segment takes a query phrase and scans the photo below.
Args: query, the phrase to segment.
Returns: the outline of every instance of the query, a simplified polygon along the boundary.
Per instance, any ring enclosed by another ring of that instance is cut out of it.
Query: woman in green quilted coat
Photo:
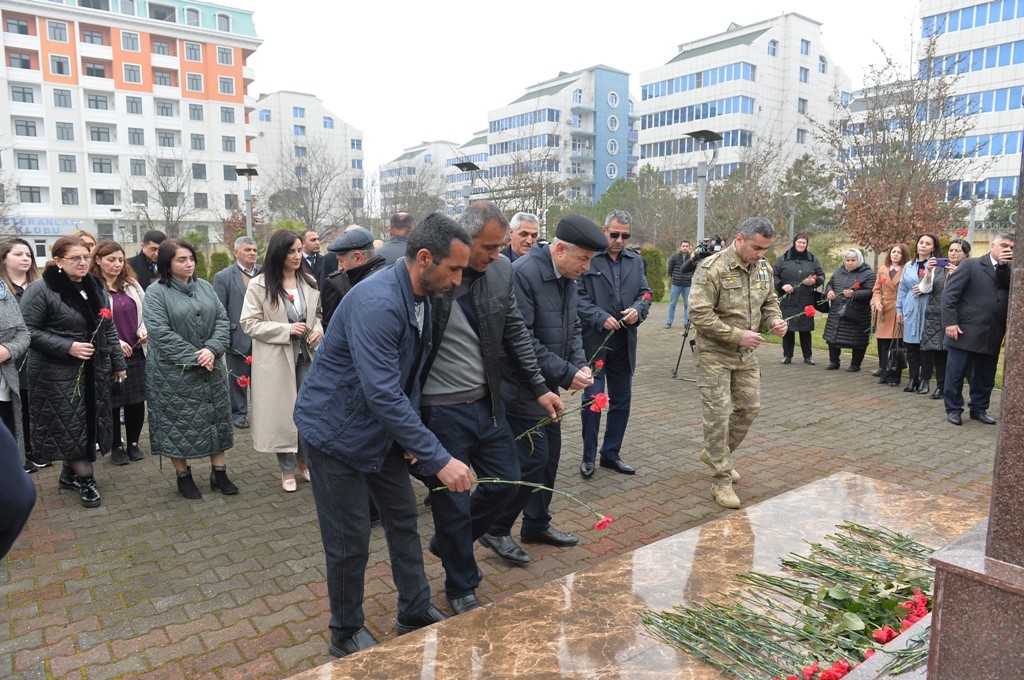
[[[176,470],[178,490],[184,498],[198,499],[202,496],[192,477],[189,460],[209,457],[212,467],[209,485],[227,495],[238,493],[238,489],[227,476],[224,451],[234,445],[226,369],[222,357],[229,344],[229,320],[211,284],[194,277],[195,248],[186,241],[170,239],[161,243],[157,256],[157,281],[147,289],[142,316],[149,333],[146,384],[148,402],[151,452],[170,458]]]

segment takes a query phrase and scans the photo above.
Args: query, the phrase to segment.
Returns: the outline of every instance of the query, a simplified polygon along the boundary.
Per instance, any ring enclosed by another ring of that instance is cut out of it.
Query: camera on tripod
[[[694,251],[695,261],[699,261],[712,254],[721,251],[724,246],[724,238],[719,234],[709,238],[701,239],[698,243]]]

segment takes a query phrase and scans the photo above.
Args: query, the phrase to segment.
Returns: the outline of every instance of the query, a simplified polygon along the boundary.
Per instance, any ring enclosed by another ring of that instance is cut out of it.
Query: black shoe
[[[137,443],[132,443],[129,447],[127,451],[128,456],[131,461],[140,461],[145,458],[145,454],[142,452]]]
[[[996,420],[987,415],[986,411],[980,411],[978,412],[970,414],[970,419],[980,422],[987,425],[996,425]]]
[[[949,412],[947,415],[947,422],[953,425],[958,426],[962,426],[962,417],[960,413],[954,412]]]
[[[449,604],[454,614],[459,615],[478,608],[481,606],[475,594],[471,593],[462,597],[454,598],[447,598]]]
[[[242,417],[243,418],[234,419],[233,422],[235,428],[242,429],[246,429],[250,428],[250,424],[246,418]]]
[[[666,323],[664,327],[664,328],[668,329],[672,327],[672,323]]]
[[[574,535],[567,533],[548,527],[544,532],[533,532],[521,531],[520,538],[523,543],[532,544],[546,544],[558,547],[569,547],[577,545],[579,539]]]
[[[77,491],[78,489],[77,479],[70,467],[65,463],[62,467],[62,469],[58,479],[58,486],[62,489]]]
[[[580,472],[583,478],[588,479],[592,477],[595,471],[595,465],[593,461],[583,461],[580,466]]]
[[[825,367],[825,370],[838,370],[840,366],[839,363],[831,362]]]
[[[898,380],[894,380],[896,381],[891,380],[887,380],[886,384],[889,386],[894,386],[898,387],[902,381]]]
[[[97,487],[95,479],[93,475],[82,477],[76,475],[76,483],[80,497],[81,503],[85,508],[93,508],[101,505],[101,497]]]
[[[787,365],[792,363],[792,357],[788,356],[784,356],[784,357],[781,362],[782,364]]]
[[[846,369],[846,372],[859,372],[862,368],[858,365],[851,365]]]
[[[803,360],[805,364],[813,366],[817,364],[816,363],[811,357],[807,357]]]
[[[635,475],[635,468],[620,459],[612,460],[601,458],[599,465],[603,468],[611,469],[621,474],[628,475]]]
[[[398,635],[403,635],[444,620],[448,618],[444,613],[431,604],[428,608],[426,612],[419,616],[405,619],[398,617],[396,627],[396,631]]]
[[[923,395],[929,394],[931,392],[930,381],[923,381],[917,391],[918,394]]]
[[[878,378],[882,377],[883,373],[881,369],[878,369],[871,373],[872,377],[874,377]],[[885,381],[881,381],[879,382],[883,382]]]
[[[497,536],[486,533],[478,539],[481,544],[495,552],[500,557],[511,564],[522,565],[532,562],[532,558],[521,549],[510,536]]]
[[[227,476],[226,469],[211,469],[210,483],[211,491],[218,489],[225,495],[233,495],[239,493],[239,489]]]
[[[51,462],[40,461],[34,458],[30,455],[26,455],[25,459],[24,468],[25,471],[30,474],[36,472],[36,471],[52,465]]]
[[[129,459],[128,455],[124,449],[119,446],[113,450],[111,457],[111,464],[118,466],[124,466],[129,464]]]
[[[178,474],[176,478],[178,490],[182,497],[192,500],[197,500],[202,498],[201,493],[194,481],[191,473],[191,469],[187,467],[185,475]]]
[[[920,386],[920,382],[919,378],[914,380],[910,380],[906,386],[903,391],[909,393],[916,392]]]
[[[943,387],[939,385],[930,396],[930,399],[937,400],[943,398]]]
[[[339,639],[332,638],[329,648],[329,653],[334,656],[340,658],[377,645],[379,642],[364,626],[350,637]]]

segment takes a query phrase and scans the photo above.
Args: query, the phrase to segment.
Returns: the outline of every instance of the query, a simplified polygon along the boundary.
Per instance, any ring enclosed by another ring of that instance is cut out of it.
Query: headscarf
[[[857,261],[858,267],[864,264],[864,257],[862,253],[859,249],[855,248],[848,248],[844,253],[844,261],[847,256],[852,255],[856,257]]]
[[[806,233],[796,234],[790,248],[785,255],[785,260],[816,260],[809,250],[809,239]],[[800,239],[808,240],[808,247],[802,252],[797,251],[795,245],[796,241]]]

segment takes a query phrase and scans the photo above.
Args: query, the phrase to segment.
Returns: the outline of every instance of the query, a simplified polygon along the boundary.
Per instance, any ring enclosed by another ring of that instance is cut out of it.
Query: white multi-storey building
[[[445,161],[455,155],[458,145],[448,140],[425,141],[404,150],[402,154],[379,168],[379,188],[382,211],[386,215],[397,211],[422,212],[443,209],[448,169]],[[426,215],[416,214],[418,220]]]
[[[951,177],[949,197],[986,199],[1009,198],[1017,195],[1022,145],[1022,118],[1024,90],[1024,3],[1017,0],[997,0],[981,3],[959,0],[921,0],[922,46],[919,77],[955,75],[952,111],[976,114],[974,126],[968,137],[953,142],[966,156],[978,159],[973,176]],[[930,58],[926,51],[932,37],[935,43]]]
[[[258,133],[251,146],[259,162],[259,187],[272,211],[276,192],[300,194],[295,201],[284,200],[288,205],[285,216],[304,221],[312,228],[324,231],[358,221],[364,213],[363,133],[329,111],[315,95],[281,90],[281,92],[261,95],[257,100],[253,123]]]
[[[826,120],[832,117],[836,97],[849,101],[850,81],[832,60],[822,42],[821,23],[798,14],[790,13],[748,25],[731,24],[726,31],[678,46],[678,52],[667,64],[641,73],[639,148],[640,164],[649,164],[661,171],[667,184],[688,184],[695,181],[698,161],[704,160],[704,151],[688,133],[708,129],[722,136],[719,160],[709,179],[724,178],[742,165],[754,149],[771,150],[776,170],[782,171],[803,154],[814,155],[811,119]]]
[[[35,244],[37,257],[46,257],[49,242],[80,228],[129,243],[138,240],[137,230],[156,228],[175,233],[216,230],[222,218],[239,204],[244,188],[235,170],[256,162],[249,148],[255,129],[246,122],[255,102],[246,92],[255,75],[246,62],[259,45],[251,12],[190,0],[162,0],[158,3],[133,0],[3,0],[0,42],[5,56],[0,71],[0,155],[4,174],[16,188],[17,203],[5,211],[4,232],[19,234]]]

